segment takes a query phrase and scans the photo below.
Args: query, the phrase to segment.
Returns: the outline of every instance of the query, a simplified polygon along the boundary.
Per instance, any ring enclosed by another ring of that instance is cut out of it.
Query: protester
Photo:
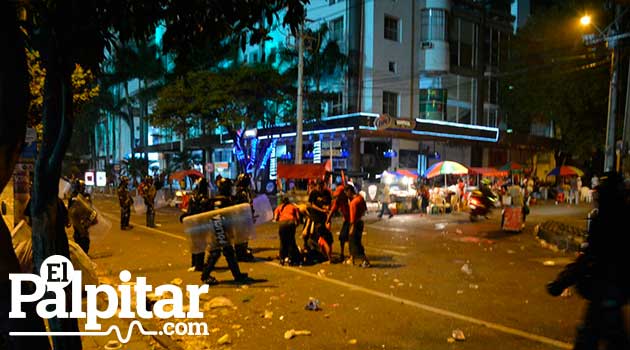
[[[630,210],[628,189],[624,187],[623,181],[617,173],[608,173],[597,188],[594,198],[596,208],[589,215],[588,233],[586,246],[573,263],[567,265],[554,281],[547,285],[548,292],[555,297],[561,295],[566,288],[575,285],[578,293],[588,301],[583,323],[577,330],[574,349],[630,349],[629,339],[624,324],[622,308],[627,305],[630,294],[630,282],[629,275],[630,261],[627,250],[630,240],[626,230],[620,229],[626,226],[626,217]]]
[[[371,266],[365,254],[365,250],[362,244],[362,239],[364,224],[362,219],[367,211],[367,206],[364,198],[356,193],[355,187],[348,186],[345,191],[346,194],[350,200],[349,210],[350,208],[350,225],[349,234],[350,252],[351,258],[346,262],[354,265],[355,260],[361,259],[362,261],[360,267],[367,268]]]
[[[327,218],[327,223],[330,223],[333,215],[337,212],[341,212],[343,220],[339,235],[340,251],[340,260],[342,263],[345,259],[344,253],[345,243],[348,242],[349,236],[350,219],[349,214],[349,200],[345,192],[345,186],[341,184],[337,186],[337,187],[333,196],[334,201]],[[349,183],[348,186],[352,186]]]
[[[332,254],[333,236],[327,226],[327,219],[328,211],[331,205],[332,197],[331,191],[324,187],[324,180],[318,179],[315,183],[313,188],[309,195],[309,216],[312,221],[312,229],[307,234],[307,239],[308,243],[306,248],[311,251],[316,250],[324,255],[328,262],[332,262]]]
[[[288,196],[284,196],[282,199],[281,205],[277,207],[274,213],[274,220],[280,224],[278,233],[280,240],[279,258],[282,265],[295,265],[300,264],[301,260],[300,254],[296,244],[295,235],[296,228],[299,222],[299,210],[295,205],[291,203]]]

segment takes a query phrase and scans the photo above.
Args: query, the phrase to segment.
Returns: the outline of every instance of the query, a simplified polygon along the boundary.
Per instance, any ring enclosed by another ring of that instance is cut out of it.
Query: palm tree
[[[335,77],[340,75],[345,69],[347,58],[343,53],[337,41],[330,36],[330,31],[327,24],[323,24],[316,30],[306,30],[304,35],[307,39],[307,49],[304,54],[304,68],[303,72],[305,87],[306,115],[314,119],[320,119],[322,112],[321,104],[335,97],[336,92],[326,91],[322,91],[322,83],[328,81],[332,81]],[[292,77],[297,77],[297,70],[298,54],[296,49],[284,47],[280,51],[280,61],[291,66],[285,71],[285,75]],[[310,91],[313,87],[314,91]]]

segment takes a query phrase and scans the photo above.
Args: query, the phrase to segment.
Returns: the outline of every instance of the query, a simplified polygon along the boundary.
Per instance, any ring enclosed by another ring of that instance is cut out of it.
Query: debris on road
[[[265,310],[263,316],[263,318],[268,319],[272,319],[273,317],[273,311]]]
[[[310,336],[311,334],[311,332],[307,330],[300,330],[290,329],[284,333],[284,338],[287,340],[294,338],[296,336],[304,335],[306,336]]]
[[[458,341],[464,341],[466,338],[462,330],[458,329],[456,329],[452,331],[452,338]]]
[[[104,349],[109,350],[117,350],[122,348],[122,344],[115,340],[109,340],[105,346],[104,345]]]
[[[469,263],[465,263],[461,268],[461,271],[466,274],[470,276],[473,273],[472,268]]]
[[[547,260],[543,262],[543,265],[546,266],[554,266],[556,265],[555,261],[551,260]]]
[[[220,345],[230,344],[231,342],[231,337],[227,333],[218,339],[217,344]]]
[[[476,284],[471,284],[473,283],[469,284],[469,288],[472,289],[479,289],[479,286]]]
[[[350,339],[348,342],[348,344],[354,345],[357,344],[357,339]]]
[[[305,306],[305,310],[313,311],[317,311],[321,310],[320,305],[320,301],[316,299],[312,298],[309,298],[309,300],[307,304]]]
[[[222,308],[226,307],[233,308],[234,304],[228,299],[224,297],[216,297],[207,302],[204,305],[204,309],[206,310],[218,308]]]

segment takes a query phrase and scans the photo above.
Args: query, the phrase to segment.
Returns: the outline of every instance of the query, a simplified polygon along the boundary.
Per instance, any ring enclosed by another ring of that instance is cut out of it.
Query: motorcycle
[[[469,201],[469,210],[470,208],[469,217],[471,222],[475,221],[479,216],[487,217],[490,212],[492,207],[494,207],[497,200],[495,196],[485,195],[480,191],[474,191],[471,195]]]

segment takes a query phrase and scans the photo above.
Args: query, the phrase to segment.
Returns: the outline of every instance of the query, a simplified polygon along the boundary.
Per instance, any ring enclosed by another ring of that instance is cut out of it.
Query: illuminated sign
[[[96,174],[96,186],[101,187],[107,186],[106,185],[106,172],[102,171],[97,171]]]
[[[315,143],[314,141],[313,156],[313,163],[317,164],[321,163],[322,151],[322,142],[320,141],[316,141]]]
[[[84,179],[85,185],[90,186],[94,186],[95,184],[95,176],[94,172],[85,172]]]

